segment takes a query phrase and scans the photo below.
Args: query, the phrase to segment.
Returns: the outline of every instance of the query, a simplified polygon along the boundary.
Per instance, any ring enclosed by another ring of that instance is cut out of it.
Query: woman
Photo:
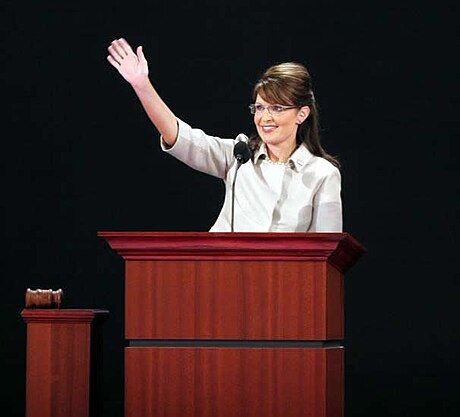
[[[202,130],[194,129],[176,117],[155,90],[148,77],[148,65],[141,46],[134,52],[126,40],[122,38],[111,42],[107,59],[132,86],[148,116],[161,135],[161,145],[164,150],[195,169],[223,179],[226,185],[225,201],[218,218],[210,231],[219,232],[235,231],[244,232],[342,232],[341,179],[337,161],[325,152],[320,145],[317,108],[311,86],[311,77],[304,66],[294,63],[286,63],[270,67],[255,86],[253,93],[253,102],[250,107],[257,133],[247,141],[253,152],[251,160],[239,167],[234,200],[232,210],[232,185],[237,169],[234,153],[235,144],[243,135],[239,135],[237,140],[223,139],[205,134]]]

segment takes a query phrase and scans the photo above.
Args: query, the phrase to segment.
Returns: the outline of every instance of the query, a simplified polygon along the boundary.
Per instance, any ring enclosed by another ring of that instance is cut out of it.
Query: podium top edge
[[[246,239],[262,239],[260,238],[268,239],[291,238],[303,239],[307,238],[312,239],[332,239],[334,240],[348,238],[358,242],[353,238],[351,234],[344,232],[320,232],[316,233],[308,232],[166,232],[144,231],[98,231],[96,236],[104,238],[108,237],[156,238],[204,238],[227,239],[233,239],[237,238]]]
[[[110,246],[114,250],[126,260],[207,260],[211,261],[222,260],[232,260],[241,261],[245,260],[276,261],[288,260],[325,261],[330,263],[342,271],[347,270],[362,255],[366,252],[365,248],[348,233],[302,233],[298,232],[278,233],[229,232],[225,233],[207,232],[130,232],[107,231],[97,233],[98,237],[105,239]]]
[[[21,316],[25,322],[49,322],[86,323],[95,321],[106,320],[109,316],[109,311],[104,309],[77,309],[57,308],[53,309],[45,308],[24,308],[21,312]]]
[[[350,243],[362,253],[367,252],[367,249],[353,237],[350,233],[344,232],[248,232],[167,232],[145,231],[98,231],[96,236],[109,240],[112,238],[125,239],[145,240],[158,239],[170,240],[181,239],[197,239],[197,241],[210,240],[225,242],[231,240],[252,240],[256,241],[263,240],[269,240],[269,241],[290,239],[297,240],[324,241],[346,241]]]

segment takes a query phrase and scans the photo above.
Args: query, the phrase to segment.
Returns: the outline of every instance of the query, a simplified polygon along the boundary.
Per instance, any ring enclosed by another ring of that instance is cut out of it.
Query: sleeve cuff
[[[179,142],[181,142],[181,137],[183,138],[192,129],[188,124],[177,118],[178,133],[177,136],[175,143],[171,146],[166,143],[163,138],[163,136],[160,136],[160,143],[161,149],[165,152],[169,152],[173,151],[176,147],[180,146]]]

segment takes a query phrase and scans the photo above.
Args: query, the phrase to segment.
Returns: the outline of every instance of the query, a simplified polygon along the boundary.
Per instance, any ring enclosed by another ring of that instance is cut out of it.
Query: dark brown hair
[[[339,168],[340,164],[336,158],[328,154],[321,146],[318,107],[312,89],[312,79],[306,67],[301,64],[293,62],[288,62],[272,66],[265,71],[254,87],[252,95],[253,102],[255,102],[257,95],[260,95],[266,102],[299,107],[308,106],[310,109],[310,113],[303,123],[298,126],[296,141],[298,145],[304,142],[308,149],[313,155],[321,157],[329,161],[335,166]],[[249,145],[254,151],[259,145],[261,140],[256,133],[250,138]]]

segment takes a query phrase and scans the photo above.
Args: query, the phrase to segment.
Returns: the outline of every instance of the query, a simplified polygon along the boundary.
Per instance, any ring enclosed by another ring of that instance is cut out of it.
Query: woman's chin
[[[261,137],[262,141],[267,145],[275,145],[279,143],[280,142],[276,140],[276,137],[268,135],[265,135]]]
[[[273,143],[275,139],[275,135],[269,133],[263,132],[258,132],[261,139],[264,143],[269,144]]]

